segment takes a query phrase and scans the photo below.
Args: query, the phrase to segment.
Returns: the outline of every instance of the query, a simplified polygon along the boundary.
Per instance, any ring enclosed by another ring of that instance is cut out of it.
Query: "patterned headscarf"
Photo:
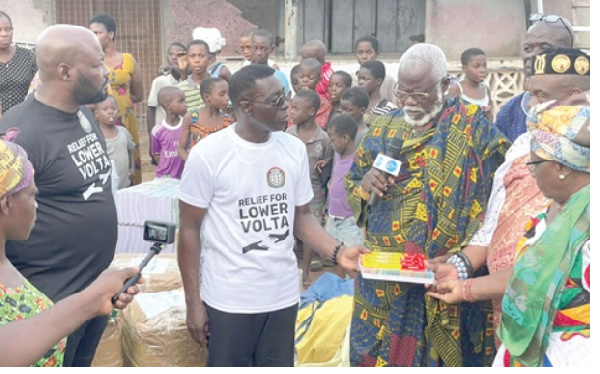
[[[577,171],[590,172],[590,106],[553,106],[556,102],[548,102],[533,107],[529,113],[527,123],[528,129],[533,136],[531,149],[537,156],[545,160],[554,160]]]
[[[25,150],[15,143],[0,140],[0,198],[20,192],[32,183],[34,174],[34,170]]]

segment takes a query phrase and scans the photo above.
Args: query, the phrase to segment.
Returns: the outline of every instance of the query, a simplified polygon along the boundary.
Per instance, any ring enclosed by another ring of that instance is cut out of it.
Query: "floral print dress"
[[[29,318],[45,310],[50,308],[53,304],[48,297],[38,290],[30,283],[26,280],[23,286],[12,288],[8,288],[0,283],[0,325],[4,325],[11,322]],[[63,365],[64,353],[67,338],[65,337],[60,342],[47,352],[35,363],[31,366],[40,367],[59,367]]]
[[[109,79],[113,96],[116,98],[120,114],[116,121],[117,126],[124,126],[130,133],[136,146],[134,150],[135,168],[133,185],[140,184],[142,180],[141,165],[141,159],[139,147],[139,135],[135,112],[133,102],[131,98],[131,86],[134,69],[134,59],[132,55],[127,53],[123,53],[123,59],[121,64],[115,67],[108,66],[109,72]]]

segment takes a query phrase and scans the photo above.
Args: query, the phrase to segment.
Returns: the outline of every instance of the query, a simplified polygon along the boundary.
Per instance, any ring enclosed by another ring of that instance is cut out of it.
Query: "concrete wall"
[[[192,40],[192,32],[195,27],[215,27],[219,29],[223,37],[226,38],[226,45],[222,51],[222,56],[235,55],[239,54],[238,41],[240,35],[244,29],[257,26],[242,17],[242,11],[234,5],[224,0],[170,0],[168,1],[163,1],[163,27],[166,45],[172,42],[177,41],[186,44]]]
[[[435,44],[441,47],[446,54],[448,60],[458,60],[465,49],[473,47],[478,47],[485,50],[488,57],[497,58],[512,58],[520,56],[522,42],[526,34],[525,19],[525,8],[523,0],[484,1],[480,0],[427,0],[426,13],[425,42]]]
[[[0,0],[0,9],[8,14],[12,19],[14,30],[13,40],[17,43],[23,43],[34,44],[39,33],[47,27],[53,24],[55,19],[54,14],[54,2],[51,0]]]

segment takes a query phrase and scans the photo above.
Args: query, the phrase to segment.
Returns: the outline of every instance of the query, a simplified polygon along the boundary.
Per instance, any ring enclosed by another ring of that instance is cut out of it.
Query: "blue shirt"
[[[496,118],[495,126],[513,142],[520,135],[527,132],[526,120],[529,107],[530,96],[529,92],[525,91],[519,95],[514,97],[503,106],[499,111]]]
[[[282,72],[278,70],[275,70],[275,76],[283,83],[285,90],[285,94],[289,93],[290,89],[290,86],[286,76],[285,73]]]

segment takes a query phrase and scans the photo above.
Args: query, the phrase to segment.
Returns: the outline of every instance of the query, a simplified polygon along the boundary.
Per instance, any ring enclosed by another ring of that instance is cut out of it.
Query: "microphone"
[[[393,137],[387,145],[385,154],[379,153],[373,164],[373,167],[383,172],[385,177],[392,176],[397,177],[399,174],[401,166],[401,162],[397,160],[400,154],[403,142],[400,137]],[[368,202],[369,206],[373,206],[378,201],[379,197],[374,193],[372,191]]]

